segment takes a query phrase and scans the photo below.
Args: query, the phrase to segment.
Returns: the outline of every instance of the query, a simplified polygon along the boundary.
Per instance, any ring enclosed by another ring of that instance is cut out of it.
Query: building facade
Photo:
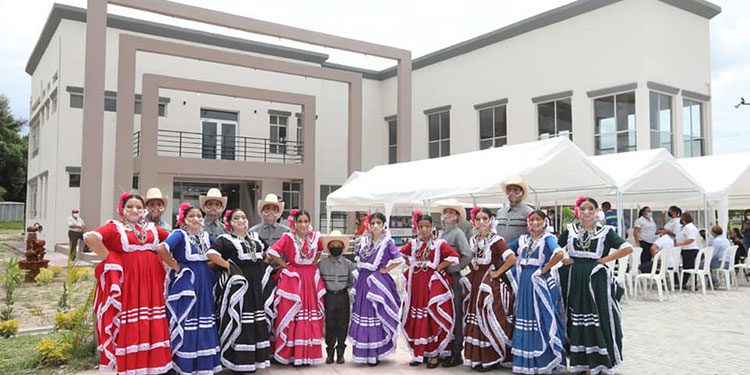
[[[348,130],[350,111],[361,110],[361,149],[355,150],[361,169],[398,161],[398,131],[410,134],[408,161],[567,135],[589,155],[664,147],[679,158],[711,154],[711,126],[709,22],[721,9],[703,1],[631,0],[580,0],[413,60],[411,82],[411,123],[400,127],[396,118],[397,79],[394,68],[372,71],[328,63],[328,55],[112,15],[108,15],[102,162],[102,219],[111,217],[114,205],[112,198],[127,189],[157,186],[171,198],[168,212],[174,213],[180,200],[194,201],[210,187],[220,187],[229,198],[229,207],[243,207],[257,221],[254,202],[271,192],[283,196],[288,208],[301,207],[313,211],[315,225],[324,226],[326,196],[344,182],[350,173]],[[88,140],[82,130],[86,36],[85,9],[55,4],[27,66],[32,84],[29,144],[27,223],[40,222],[56,244],[67,240],[65,217],[87,197],[80,196],[82,145]],[[116,137],[119,48],[123,35],[200,48],[321,69],[329,78],[296,75],[150,52],[138,52],[135,67],[134,121],[132,138]],[[175,77],[214,84],[216,91],[192,90],[177,84],[159,86],[156,106],[146,100],[143,78]],[[132,180],[116,176],[117,143],[132,145],[125,160],[133,166]],[[157,118],[153,137],[141,127],[141,117],[151,114]],[[304,140],[305,106],[314,120],[313,135]],[[362,108],[352,107],[351,83],[357,82]],[[314,164],[300,168],[305,151],[313,153]],[[334,215],[334,227],[345,227],[345,215]],[[152,148],[158,165],[142,156]]]

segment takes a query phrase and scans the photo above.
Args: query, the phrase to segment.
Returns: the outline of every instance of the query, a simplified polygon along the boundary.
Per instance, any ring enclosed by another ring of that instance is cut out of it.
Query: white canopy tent
[[[567,138],[559,137],[546,140],[519,144],[453,155],[436,159],[428,159],[375,167],[345,184],[326,198],[327,211],[351,211],[383,208],[387,216],[397,206],[412,207],[416,206],[429,207],[438,199],[455,198],[468,205],[495,202],[505,199],[505,193],[501,189],[502,182],[513,175],[521,175],[530,187],[529,203],[553,205],[557,201],[573,201],[580,193],[595,196],[609,193],[616,187],[614,180],[597,166],[574,144]]]
[[[677,161],[666,149],[659,148],[654,149],[589,157],[598,167],[610,174],[617,186],[617,190],[612,193],[615,198],[619,224],[623,224],[623,209],[638,208],[645,206],[669,205],[678,202],[705,203],[705,195],[702,187]]]
[[[750,207],[750,151],[741,153],[727,154],[678,159],[680,164],[695,180],[699,182],[705,191],[707,200],[716,208],[719,214],[719,225],[723,228],[728,228],[728,212],[730,208],[742,209]]]

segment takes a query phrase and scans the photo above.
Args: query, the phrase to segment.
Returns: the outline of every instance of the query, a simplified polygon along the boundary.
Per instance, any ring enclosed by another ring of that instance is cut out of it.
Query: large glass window
[[[230,112],[202,109],[201,112],[202,136],[202,157],[210,159],[235,160],[236,148],[237,123],[238,115],[236,112]]]
[[[598,155],[632,151],[636,151],[636,131],[635,108],[635,92],[629,92],[620,94],[604,97],[594,99],[595,120],[595,153]]]
[[[507,128],[506,105],[483,109],[479,110],[480,140],[480,149],[485,149],[495,147],[499,147],[507,144]]]
[[[327,208],[326,204],[327,196],[342,186],[339,185],[320,185],[320,210],[319,208],[320,215],[319,217],[320,229],[322,231],[326,230],[327,226]],[[346,232],[346,213],[342,212],[331,212],[331,230],[337,229],[343,232]]]
[[[288,116],[270,115],[270,153],[281,154],[286,154],[286,145],[288,125]]]
[[[683,102],[683,127],[684,149],[684,156],[686,157],[703,156],[705,151],[704,148],[704,140],[702,122],[702,103],[694,100],[684,99]]]
[[[300,209],[301,197],[301,182],[296,182],[291,181],[289,182],[282,182],[282,198],[285,203],[285,209],[283,215],[285,219],[291,210],[296,208]]]
[[[544,139],[559,136],[568,136],[572,141],[572,115],[571,98],[541,103],[537,104],[538,118],[538,139]]]
[[[672,98],[671,96],[655,92],[650,92],[650,140],[651,148],[663,148],[672,153],[674,153],[672,141],[673,130],[672,123]]]
[[[33,120],[32,118],[31,124],[29,130],[29,147],[32,159],[35,155],[38,155],[40,146],[40,121],[39,119],[41,115],[38,114]]]
[[[388,127],[388,164],[392,164],[397,163],[397,121],[398,120],[395,119],[387,121]]]
[[[429,158],[435,158],[450,155],[450,112],[448,111],[428,114],[428,146]]]
[[[38,183],[36,178],[28,183],[28,211],[30,218],[38,218]]]

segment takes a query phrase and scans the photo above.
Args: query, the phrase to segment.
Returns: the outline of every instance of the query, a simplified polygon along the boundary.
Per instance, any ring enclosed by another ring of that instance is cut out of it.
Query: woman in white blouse
[[[682,214],[680,222],[683,226],[680,232],[677,234],[675,246],[682,247],[681,256],[682,254],[682,259],[683,269],[694,269],[696,264],[696,257],[699,249],[698,244],[698,239],[700,236],[698,228],[693,223],[693,219],[690,213],[686,212]],[[683,288],[687,285],[687,280],[683,280]]]
[[[658,238],[656,234],[656,225],[652,217],[652,211],[650,207],[646,206],[639,211],[639,217],[635,222],[633,235],[635,240],[643,250],[640,257],[640,263],[642,264],[651,261],[652,258],[650,249],[652,245],[656,240]]]

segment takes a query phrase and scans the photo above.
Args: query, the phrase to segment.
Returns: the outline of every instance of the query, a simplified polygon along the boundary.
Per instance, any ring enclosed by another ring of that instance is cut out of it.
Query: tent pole
[[[330,233],[331,231],[331,213],[330,209],[327,209],[326,212],[326,233]]]
[[[622,197],[622,193],[618,187],[616,198],[617,210],[617,226],[618,226],[617,230],[621,237],[625,238],[625,235],[623,231],[624,225],[623,204]]]
[[[704,223],[703,227],[706,229],[706,233],[708,233],[709,232],[708,227],[709,226],[708,219],[708,201],[705,194],[703,194],[704,208]]]

